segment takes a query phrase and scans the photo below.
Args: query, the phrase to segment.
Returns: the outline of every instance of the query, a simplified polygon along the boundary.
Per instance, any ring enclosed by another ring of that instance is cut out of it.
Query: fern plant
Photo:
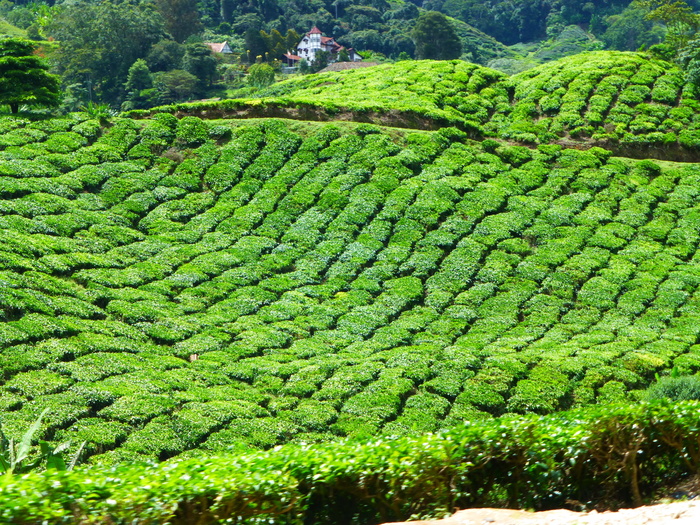
[[[67,463],[63,456],[72,443],[68,441],[54,447],[46,441],[39,441],[38,448],[32,445],[33,438],[40,428],[42,421],[49,409],[45,409],[24,434],[19,441],[7,437],[0,426],[0,474],[23,474],[40,468],[60,470],[72,470],[77,463],[84,449],[86,442],[82,443],[71,457]]]
[[[107,104],[98,104],[90,101],[87,105],[81,106],[80,110],[86,113],[91,119],[99,120],[102,125],[111,118],[116,116],[119,113]]]

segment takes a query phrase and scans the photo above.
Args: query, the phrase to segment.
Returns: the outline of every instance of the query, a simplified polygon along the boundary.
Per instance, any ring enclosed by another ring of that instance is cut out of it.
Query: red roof
[[[300,57],[296,55],[288,54],[284,54],[283,56],[290,60],[297,61],[301,60],[301,57]]]
[[[315,26],[306,34],[322,34],[322,32]]]

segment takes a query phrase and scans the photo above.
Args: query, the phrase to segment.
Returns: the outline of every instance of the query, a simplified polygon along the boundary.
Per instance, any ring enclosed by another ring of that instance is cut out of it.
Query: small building
[[[228,54],[232,54],[233,52],[228,43],[225,41],[221,43],[204,43],[215,53]]]
[[[326,51],[329,55],[329,62],[336,62],[341,51],[345,50],[351,62],[361,61],[362,57],[352,48],[346,48],[339,44],[331,37],[324,36],[318,28],[314,26],[308,33],[306,33],[298,45],[296,54],[284,54],[285,62],[290,66],[298,65],[299,60],[304,59],[309,63],[314,62],[319,51]]]
[[[293,67],[298,66],[299,62],[301,61],[302,57],[296,55],[290,54],[284,54],[283,56],[283,60],[284,64],[288,67]]]

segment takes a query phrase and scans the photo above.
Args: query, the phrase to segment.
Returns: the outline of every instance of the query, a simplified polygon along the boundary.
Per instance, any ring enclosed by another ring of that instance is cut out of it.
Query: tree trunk
[[[17,103],[11,103],[9,104],[11,111],[11,113],[15,114],[18,113],[19,109],[19,104]]]

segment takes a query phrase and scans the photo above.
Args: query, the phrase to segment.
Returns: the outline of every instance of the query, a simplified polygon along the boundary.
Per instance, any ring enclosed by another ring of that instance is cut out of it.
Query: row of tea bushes
[[[519,74],[508,80],[515,92],[511,112],[497,115],[490,128],[502,138],[532,143],[556,141],[563,137],[578,139],[589,138],[595,141],[633,145],[664,146],[679,144],[690,149],[698,149],[698,111],[700,107],[684,84],[682,72],[668,63],[650,58],[639,53],[599,52],[573,56]]]
[[[219,118],[235,114],[260,117],[285,116],[307,120],[331,120],[340,113],[352,113],[353,119],[362,122],[373,120],[403,127],[423,128],[433,121],[434,127],[455,126],[478,133],[496,111],[506,109],[509,102],[507,89],[500,83],[508,77],[498,71],[457,60],[445,61],[405,61],[368,68],[303,76],[279,83],[259,92],[253,100],[229,100],[165,106],[148,110],[130,111],[128,115],[139,117],[162,111]]]
[[[389,437],[311,445],[289,445],[265,452],[233,456],[199,456],[150,465],[127,464],[111,467],[92,467],[71,472],[48,472],[0,478],[0,522],[21,525],[77,523],[172,523],[308,524],[315,525],[332,522],[365,524],[443,515],[459,508],[489,505],[546,509],[565,505],[571,500],[584,503],[605,499],[623,504],[641,504],[659,486],[697,471],[700,466],[697,444],[700,439],[700,405],[696,402],[603,406],[543,417],[523,416],[463,424],[447,432],[409,437]],[[208,418],[222,417],[225,411],[212,411]]]

